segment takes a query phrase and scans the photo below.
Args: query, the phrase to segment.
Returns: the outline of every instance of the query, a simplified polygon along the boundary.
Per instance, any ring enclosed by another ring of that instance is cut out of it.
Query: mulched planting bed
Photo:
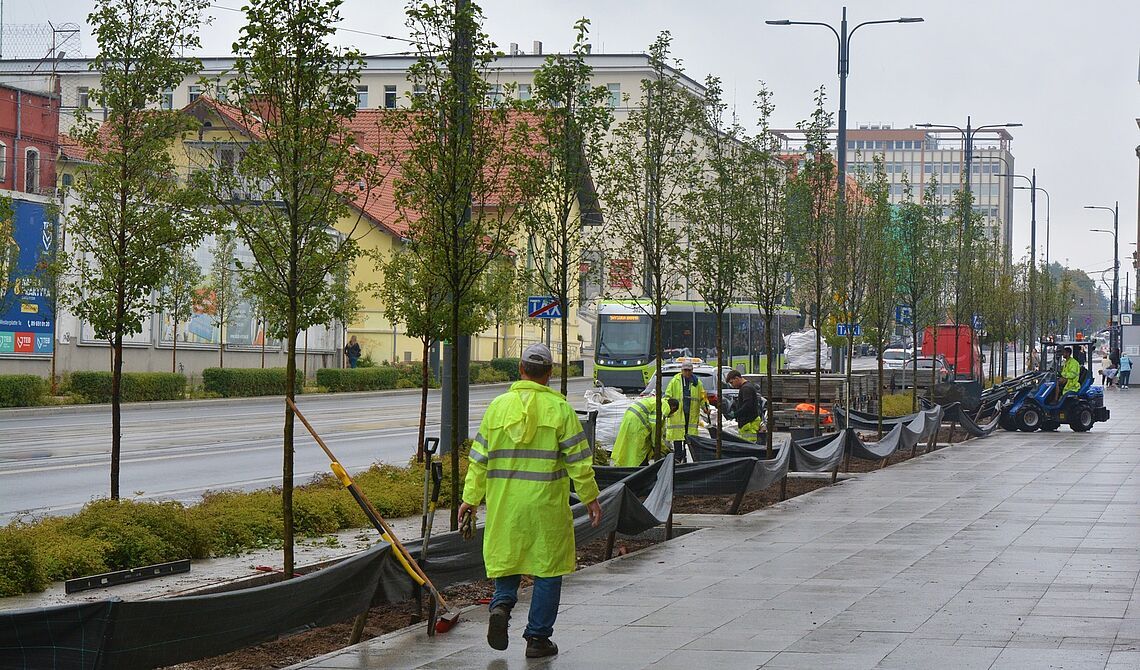
[[[352,630],[353,617],[343,622],[212,658],[171,666],[170,670],[248,670],[266,668],[282,668],[346,647]],[[363,638],[367,640],[418,623],[417,608],[414,599],[400,603],[383,605],[370,609]],[[493,584],[490,579],[446,588],[443,593],[449,604],[458,609],[472,605],[493,595]],[[604,561],[605,538],[578,548],[578,568]],[[613,554],[618,555],[620,547],[624,546],[624,553],[630,553],[652,545],[657,541],[640,540],[619,540]],[[461,616],[458,626],[478,625]],[[524,577],[523,585],[529,587],[531,580]]]
[[[673,507],[674,513],[727,514],[736,496],[675,496]],[[743,514],[774,505],[780,501],[780,486],[778,483],[764,490],[745,494],[739,512]],[[830,485],[832,481],[828,478],[789,478],[787,482],[787,497],[791,498]]]

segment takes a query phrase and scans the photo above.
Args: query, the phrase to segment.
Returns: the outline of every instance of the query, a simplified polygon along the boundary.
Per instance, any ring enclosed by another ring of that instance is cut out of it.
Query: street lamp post
[[[1031,201],[1031,251],[1029,259],[1029,299],[1030,303],[1029,310],[1029,346],[1033,349],[1036,332],[1036,196],[1038,188],[1036,182],[1036,172],[1034,167],[1030,177],[1020,174],[1005,173],[997,176],[1001,177],[1026,179],[1030,183]]]
[[[921,128],[940,128],[957,130],[962,135],[965,166],[965,171],[961,180],[968,195],[972,193],[971,180],[971,170],[973,154],[973,139],[978,132],[986,129],[1020,127],[1021,123],[1010,123],[983,125],[976,128],[971,128],[971,117],[967,116],[967,125],[965,129],[951,124],[935,124],[929,123],[915,124]],[[969,209],[964,208],[958,233],[957,268],[955,283],[955,321],[960,321],[959,307],[961,300],[961,278],[963,239],[967,231],[973,205],[972,198],[968,198]],[[958,323],[955,323],[954,370],[954,379],[958,379],[958,350],[960,339],[957,332]],[[973,367],[969,376],[973,378]]]
[[[1050,223],[1051,197],[1048,191],[1041,187],[1036,189],[1046,195],[1046,230],[1045,265],[1047,269],[1050,264]],[[1017,190],[1030,190],[1031,187],[1019,186],[1012,187]]]
[[[1097,209],[1112,212],[1114,219],[1112,231],[1096,229],[1093,232],[1104,232],[1113,234],[1114,244],[1114,274],[1112,288],[1112,302],[1110,312],[1110,355],[1119,350],[1120,345],[1118,320],[1120,311],[1119,304],[1119,246],[1118,242],[1119,222],[1119,204],[1118,200],[1112,208],[1105,206],[1085,206],[1086,209]]]
[[[925,21],[920,17],[901,17],[897,19],[868,21],[858,24],[849,33],[847,26],[847,9],[844,5],[839,31],[828,23],[784,20],[767,20],[765,24],[782,26],[797,25],[806,25],[821,26],[830,30],[837,38],[838,52],[839,99],[837,153],[837,202],[840,212],[844,211],[845,202],[847,153],[846,132],[846,82],[849,71],[849,47],[850,39],[859,28],[867,25],[897,23],[915,23]]]

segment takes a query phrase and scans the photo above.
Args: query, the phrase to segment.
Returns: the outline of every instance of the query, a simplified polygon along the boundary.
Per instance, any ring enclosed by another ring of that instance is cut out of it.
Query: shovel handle
[[[434,456],[438,449],[440,441],[439,437],[424,437],[423,452],[429,456]]]
[[[433,504],[438,502],[443,475],[443,464],[440,462],[433,462],[431,469],[431,478],[432,482],[431,501]]]

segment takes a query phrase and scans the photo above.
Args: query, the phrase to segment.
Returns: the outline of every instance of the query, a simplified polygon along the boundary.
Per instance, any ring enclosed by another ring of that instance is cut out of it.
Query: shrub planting
[[[203,387],[206,392],[216,393],[223,397],[248,397],[278,395],[285,395],[286,387],[286,368],[206,368],[203,372]],[[295,392],[301,394],[304,381],[299,373],[296,377]]]
[[[48,391],[48,385],[46,380],[34,375],[0,375],[0,407],[25,407],[39,405]]]
[[[327,368],[316,370],[316,383],[331,392],[362,391],[392,389],[396,388],[401,376],[398,369],[388,366],[379,366],[375,367],[349,369],[333,368]]]
[[[183,398],[186,382],[185,374],[161,372],[128,372],[123,374],[121,386],[121,400],[125,402],[171,400]],[[83,396],[88,402],[103,403],[111,402],[112,374],[108,371],[77,371],[70,374],[68,384],[70,392]]]

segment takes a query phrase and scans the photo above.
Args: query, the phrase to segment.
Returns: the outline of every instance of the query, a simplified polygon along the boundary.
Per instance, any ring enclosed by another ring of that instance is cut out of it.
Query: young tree
[[[157,306],[172,321],[172,345],[171,372],[177,372],[177,346],[179,335],[179,325],[188,321],[193,315],[195,307],[200,306],[201,300],[198,292],[203,279],[200,266],[188,250],[183,250],[174,256],[165,276],[159,287],[157,297]]]
[[[650,76],[642,80],[640,99],[609,137],[604,149],[605,158],[599,166],[599,183],[607,219],[603,240],[596,245],[607,250],[612,262],[609,289],[636,299],[651,320],[657,369],[661,370],[662,356],[661,316],[669,300],[680,292],[688,265],[680,228],[683,200],[697,185],[699,177],[698,144],[693,131],[700,117],[700,103],[680,82],[681,65],[670,56],[671,35],[663,31],[649,48]],[[654,458],[658,457],[663,423],[660,405],[657,411],[654,440]],[[655,393],[662,398],[662,375],[657,375]]]
[[[940,216],[941,206],[937,199],[938,183],[932,178],[921,195],[921,201],[915,203],[911,187],[903,175],[906,199],[899,207],[901,257],[898,276],[898,292],[902,302],[911,312],[910,326],[914,357],[912,361],[913,374],[917,383],[916,361],[920,344],[919,333],[925,326],[937,323],[938,301],[937,296],[942,290],[942,277],[937,276],[941,266],[936,256],[940,251],[934,247],[939,244],[936,216]],[[917,411],[917,387],[912,385],[912,411]]]
[[[844,208],[837,219],[834,270],[835,304],[840,320],[848,325],[846,332],[846,389],[845,408],[850,410],[855,334],[855,325],[861,324],[865,316],[869,294],[880,289],[868,282],[873,260],[871,249],[873,242],[871,237],[876,231],[874,217],[880,207],[888,207],[889,187],[881,157],[877,156],[873,159],[876,166],[874,174],[859,173],[856,178],[857,186],[847,189]],[[850,413],[845,411],[845,427],[849,427]]]
[[[886,182],[882,159],[876,157],[874,177],[866,193],[872,204],[864,227],[867,259],[867,270],[866,283],[868,290],[864,312],[864,334],[876,349],[877,365],[877,381],[880,398],[884,392],[884,367],[883,352],[891,338],[895,309],[897,302],[897,287],[901,255],[900,235],[895,222],[894,208],[889,201],[889,186]],[[878,431],[881,439],[883,431],[881,410]]]
[[[226,225],[217,229],[214,235],[214,245],[211,250],[212,256],[212,265],[208,281],[208,289],[212,297],[213,314],[212,323],[217,328],[219,337],[219,367],[224,367],[224,355],[226,336],[226,329],[233,320],[233,312],[242,298],[239,282],[236,233]]]
[[[203,227],[194,214],[193,194],[180,180],[169,149],[182,132],[193,127],[190,119],[179,112],[159,109],[163,90],[175,87],[200,67],[196,59],[183,57],[185,50],[199,46],[197,32],[206,0],[99,0],[89,17],[99,50],[90,67],[100,74],[99,84],[90,93],[92,107],[105,109],[105,121],[81,112],[71,135],[86,151],[87,163],[77,177],[73,191],[82,204],[72,210],[74,245],[71,274],[79,279],[71,294],[75,313],[93,328],[96,338],[109,340],[112,350],[112,409],[110,498],[119,498],[119,469],[122,430],[120,410],[124,336],[142,332],[143,320],[153,312],[152,295],[177,254],[202,236]]]
[[[777,363],[779,332],[773,327],[778,313],[791,286],[791,269],[795,263],[788,225],[788,166],[781,157],[779,139],[771,132],[770,119],[774,109],[770,92],[763,85],[758,92],[755,105],[759,114],[759,132],[751,139],[747,154],[749,175],[744,180],[745,212],[740,246],[747,251],[744,286],[748,288],[757,307],[759,317],[763,319],[766,344],[766,392],[768,399],[773,397],[773,376]],[[774,403],[768,401],[765,421],[767,456],[773,457]]]
[[[382,264],[383,281],[376,291],[376,295],[386,307],[387,317],[392,324],[403,324],[407,335],[420,341],[422,345],[421,368],[421,399],[419,427],[416,445],[416,460],[422,462],[424,457],[423,446],[425,433],[428,392],[431,384],[429,357],[431,344],[444,336],[450,307],[447,292],[436,277],[426,270],[413,254],[405,249],[395,251]]]
[[[311,326],[330,323],[336,317],[347,288],[335,277],[343,276],[358,252],[354,231],[360,215],[348,209],[352,201],[362,210],[374,185],[375,169],[368,155],[357,150],[349,124],[356,112],[356,87],[362,62],[359,52],[332,46],[330,39],[340,18],[340,0],[254,0],[245,7],[246,23],[234,47],[237,57],[225,92],[232,112],[250,136],[234,166],[222,160],[197,175],[199,184],[234,225],[237,236],[251,252],[253,264],[241,268],[241,286],[262,305],[270,332],[287,341],[286,396],[292,402],[297,378],[297,337]],[[282,482],[284,574],[293,575],[293,510],[294,416],[287,404],[284,411]],[[347,221],[349,234],[336,234],[334,224]]]
[[[508,111],[513,107],[509,98],[495,96],[482,74],[494,56],[494,45],[481,29],[482,11],[468,0],[409,2],[407,18],[419,56],[408,72],[408,79],[422,94],[413,97],[411,114],[391,114],[394,131],[411,149],[400,158],[399,176],[395,185],[397,204],[408,226],[408,248],[449,294],[448,339],[454,343],[471,334],[465,314],[479,310],[480,283],[487,268],[510,253],[519,227],[516,215],[524,195],[525,154],[532,153],[531,131]],[[451,452],[452,498],[459,499],[460,419],[460,384],[453,383],[449,395],[451,444],[443,445]],[[454,346],[448,361],[452,380],[459,381],[460,362]],[[458,529],[458,506],[451,510],[451,530]]]
[[[518,322],[526,301],[522,289],[524,285],[513,263],[506,259],[502,259],[487,269],[482,282],[481,291],[486,309],[487,322],[493,322],[496,332],[494,349],[494,357],[505,357],[507,353],[505,324]],[[500,334],[502,341],[500,347]]]
[[[683,209],[687,220],[691,221],[691,265],[690,280],[717,321],[715,330],[718,373],[715,377],[717,398],[722,397],[723,378],[719,371],[725,366],[724,351],[724,316],[734,299],[741,284],[740,277],[745,268],[738,254],[743,248],[741,238],[746,214],[744,209],[748,176],[757,166],[748,154],[750,149],[741,126],[726,121],[727,106],[723,100],[720,79],[711,75],[706,78],[706,92],[695,133],[703,145],[701,165],[703,171],[698,187],[685,197]],[[719,459],[721,450],[722,417],[717,411],[716,452]]]
[[[980,281],[979,270],[981,255],[985,251],[981,215],[973,208],[974,198],[970,190],[962,188],[956,191],[951,201],[951,210],[947,224],[954,227],[956,253],[953,262],[947,266],[949,282],[953,287],[952,304],[952,316],[956,327],[966,322],[972,324],[971,316],[976,313],[979,302]],[[955,333],[952,368],[953,379],[957,379],[962,372],[957,369],[961,338]],[[972,378],[973,369],[965,372]]]
[[[825,110],[826,97],[822,86],[815,94],[815,108],[810,119],[800,122],[797,126],[805,135],[804,160],[803,165],[792,181],[789,191],[789,228],[799,261],[794,267],[799,284],[805,293],[813,313],[816,336],[816,351],[814,405],[814,427],[817,432],[820,426],[822,348],[824,343],[823,330],[832,300],[836,239],[836,166],[829,148],[828,132],[832,123],[832,115]]]
[[[576,38],[569,54],[552,54],[535,74],[531,107],[537,114],[536,151],[532,159],[533,181],[528,188],[531,192],[529,204],[522,212],[521,221],[528,237],[539,243],[544,262],[536,263],[532,273],[532,280],[561,307],[561,393],[566,394],[569,374],[568,355],[569,316],[576,297],[576,279],[587,252],[582,233],[584,224],[591,218],[597,218],[597,205],[586,186],[593,181],[587,156],[596,153],[612,119],[606,86],[592,86],[593,70],[586,60],[590,47],[588,40],[589,19],[581,18],[575,24]]]

